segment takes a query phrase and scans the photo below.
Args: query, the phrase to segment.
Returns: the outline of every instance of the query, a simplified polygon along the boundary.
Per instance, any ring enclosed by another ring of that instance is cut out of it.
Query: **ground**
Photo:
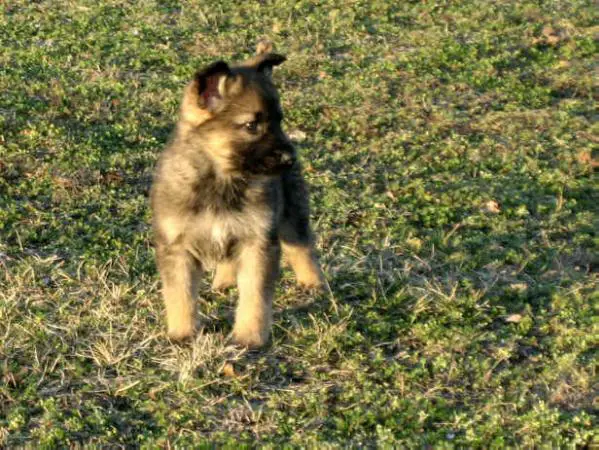
[[[274,2],[124,1],[10,0],[0,7],[0,446],[51,447],[78,445],[164,447],[222,444],[377,447],[592,447],[596,434],[598,338],[599,190],[596,177],[598,132],[593,69],[597,53],[598,14],[592,1],[428,1]],[[287,270],[278,288],[273,341],[263,351],[249,352],[228,345],[236,293],[212,294],[209,279],[202,283],[200,309],[206,327],[193,343],[178,345],[167,340],[149,223],[148,193],[153,168],[175,122],[182,88],[196,70],[217,59],[236,60],[249,56],[257,40],[266,35],[290,59],[273,74],[282,94],[287,130],[297,144],[311,186],[313,222],[330,291],[319,296],[301,293]]]

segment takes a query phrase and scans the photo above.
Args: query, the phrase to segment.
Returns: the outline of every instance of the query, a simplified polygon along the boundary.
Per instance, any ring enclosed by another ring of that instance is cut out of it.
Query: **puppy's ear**
[[[181,110],[181,116],[184,121],[197,126],[210,118],[221,109],[228,97],[239,92],[241,88],[241,78],[233,75],[229,66],[224,61],[219,61],[212,64],[204,69],[197,72],[192,80],[185,89]]]
[[[282,63],[286,60],[285,56],[273,52],[273,42],[267,39],[263,39],[258,42],[255,55],[241,64],[242,66],[254,68],[256,70],[269,76],[272,74],[272,68]]]
[[[260,59],[256,65],[256,70],[267,74],[271,74],[273,67],[281,64],[286,61],[286,57],[282,55],[274,53],[267,53],[260,56]]]
[[[274,48],[272,41],[266,38],[260,40],[257,44],[256,49],[256,55],[261,55],[273,52]]]

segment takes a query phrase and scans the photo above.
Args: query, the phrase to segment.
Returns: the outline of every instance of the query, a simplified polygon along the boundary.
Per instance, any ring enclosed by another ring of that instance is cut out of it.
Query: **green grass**
[[[102,1],[45,1],[11,0],[0,4],[0,424],[0,446],[47,447],[75,445],[169,447],[207,443],[312,446],[499,447],[572,447],[596,444],[598,336],[599,188],[595,175],[598,131],[593,66],[597,61],[598,15],[592,1],[503,1],[421,2],[353,1],[341,8],[334,2],[224,2],[182,0]],[[313,298],[299,292],[287,270],[278,290],[273,344],[262,351],[249,353],[227,345],[236,293],[214,295],[204,282],[200,307],[207,327],[192,345],[173,345],[166,338],[149,226],[148,191],[153,168],[173,126],[183,86],[196,69],[216,59],[238,60],[249,55],[258,39],[266,34],[289,59],[275,74],[282,93],[288,131],[306,137],[298,144],[312,189],[313,219],[332,294]]]

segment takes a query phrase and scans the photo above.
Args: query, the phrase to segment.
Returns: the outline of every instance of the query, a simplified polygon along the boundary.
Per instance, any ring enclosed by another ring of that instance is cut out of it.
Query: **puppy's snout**
[[[293,146],[288,140],[284,139],[279,139],[276,152],[279,160],[280,164],[284,166],[290,166],[294,163],[296,158],[295,155],[295,151]]]
[[[280,160],[281,164],[286,165],[291,165],[295,162],[295,158],[293,154],[288,152],[284,152],[280,154]]]

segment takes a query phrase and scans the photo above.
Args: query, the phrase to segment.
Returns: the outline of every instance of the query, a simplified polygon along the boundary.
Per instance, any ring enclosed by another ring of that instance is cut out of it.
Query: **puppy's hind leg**
[[[231,287],[235,284],[236,280],[237,270],[237,266],[236,261],[231,260],[227,260],[217,264],[216,270],[212,284],[212,290],[223,290],[227,288]]]

